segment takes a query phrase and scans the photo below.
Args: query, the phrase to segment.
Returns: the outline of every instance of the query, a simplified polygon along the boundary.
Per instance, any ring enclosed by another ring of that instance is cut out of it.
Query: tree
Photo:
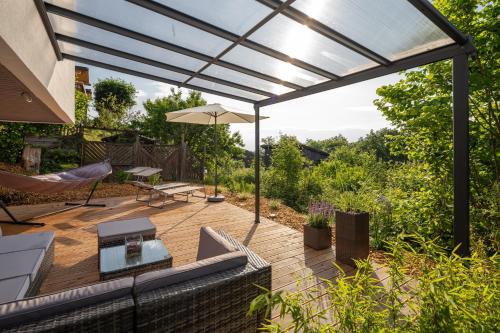
[[[291,136],[281,135],[280,139],[273,149],[271,160],[271,166],[263,181],[264,187],[264,192],[266,196],[283,200],[286,205],[299,209],[298,202],[300,185],[305,161],[302,155],[299,144],[296,138]]]
[[[359,139],[355,144],[361,151],[368,152],[373,152],[378,160],[389,162],[390,161],[405,161],[405,156],[401,153],[397,154],[394,150],[391,154],[390,147],[391,144],[395,145],[397,143],[395,141],[398,135],[398,131],[394,129],[384,128],[376,131],[371,130],[369,134],[364,137]]]
[[[214,126],[167,122],[166,117],[166,113],[192,107],[205,105],[206,101],[202,97],[200,92],[191,91],[185,98],[180,90],[172,89],[170,95],[152,100],[148,100],[143,104],[146,114],[134,125],[146,135],[156,139],[165,144],[178,144],[184,141],[198,158],[203,159],[207,156],[213,156],[214,152]],[[224,169],[228,167],[233,158],[242,158],[243,154],[242,144],[243,145],[241,137],[239,133],[230,134],[229,125],[217,125],[218,154],[219,164],[223,178]],[[210,172],[213,168],[213,160],[208,158],[205,161]]]
[[[341,134],[331,138],[320,140],[307,139],[306,141],[306,145],[310,146],[310,147],[330,153],[334,152],[337,148],[344,146],[347,146],[349,143],[347,139]]]
[[[88,110],[90,105],[91,99],[84,93],[78,90],[75,90],[75,125],[86,123],[88,118]]]
[[[500,137],[500,116],[498,104],[500,97],[500,27],[498,19],[499,2],[486,0],[465,0],[461,1],[437,0],[432,3],[461,30],[473,37],[473,42],[477,49],[477,58],[470,60],[470,121],[470,154],[472,205],[472,228],[480,234],[491,233],[491,230],[498,230],[497,218],[499,206],[497,201],[500,158],[498,148]],[[452,61],[442,61],[403,73],[405,78],[395,84],[382,87],[376,91],[380,98],[374,102],[378,108],[398,131],[397,140],[400,144],[390,146],[395,151],[406,154],[411,161],[428,165],[432,177],[439,180],[444,188],[451,192],[453,151],[452,142],[452,104],[451,100],[452,80]],[[451,219],[451,201],[446,204],[449,208],[447,212],[447,219]]]
[[[108,79],[101,80],[94,84],[94,105],[98,115],[96,120],[96,125],[102,127],[108,127],[112,128],[121,126],[128,115],[132,107],[136,104],[134,98],[135,100],[136,88],[130,83],[128,83],[121,79],[107,78]]]

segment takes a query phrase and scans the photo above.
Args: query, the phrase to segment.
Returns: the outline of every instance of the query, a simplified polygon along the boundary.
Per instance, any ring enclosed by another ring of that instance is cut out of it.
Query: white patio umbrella
[[[216,103],[198,107],[190,108],[178,111],[166,113],[167,121],[194,124],[215,125],[215,132],[216,134],[217,124],[244,123],[251,123],[255,122],[255,115],[244,113],[237,109]],[[215,159],[215,196],[208,196],[208,201],[215,202],[219,202],[224,200],[224,196],[219,194],[218,195],[217,172],[217,135],[214,135]],[[260,116],[261,120],[269,117]]]

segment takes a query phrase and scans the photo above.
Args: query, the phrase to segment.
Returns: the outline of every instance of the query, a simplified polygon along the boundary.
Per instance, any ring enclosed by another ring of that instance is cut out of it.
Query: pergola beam
[[[359,54],[369,59],[382,65],[387,65],[391,63],[391,61],[362,45],[335,30],[308,16],[302,12],[292,7],[287,7],[282,13],[282,14],[299,23],[305,25],[312,30],[334,41]],[[255,0],[270,8],[277,8],[282,2],[278,0]]]
[[[183,84],[180,82],[165,78],[141,72],[118,66],[97,61],[81,57],[68,54],[62,53],[63,58],[90,65],[119,72],[126,74],[144,78],[155,81],[162,82],[173,85],[203,92],[233,99],[238,100],[243,102],[255,104],[256,101],[246,98],[218,91],[197,86],[190,84]]]
[[[409,69],[435,62],[451,58],[458,54],[468,53],[471,48],[468,44],[462,46],[455,44],[447,46],[403,59],[394,62],[390,65],[386,66],[380,66],[342,77],[335,81],[329,81],[305,88],[299,91],[292,91],[272,98],[266,99],[256,103],[260,107],[274,104],[314,94],[326,91],[348,85],[364,81]]]
[[[431,21],[438,27],[454,40],[457,44],[463,45],[468,42],[468,38],[452,24],[448,21],[446,17],[441,14],[428,0],[408,0],[412,5]]]
[[[62,41],[104,53],[130,60],[167,70],[190,76],[194,74],[195,72],[171,65],[125,52],[104,46],[98,44],[92,43],[68,36],[60,34],[56,34],[56,39]],[[198,76],[201,79],[220,84],[261,95],[271,97],[275,96],[275,94],[243,85],[238,84],[233,82],[202,74]]]
[[[48,3],[45,3],[46,10],[51,13],[97,28],[104,30],[148,44],[155,46],[203,61],[208,62],[212,60],[212,57],[159,39],[130,30],[107,22]],[[238,72],[259,78],[274,83],[283,85],[296,90],[302,88],[302,86],[273,77],[247,68],[224,61],[218,61],[218,65]]]
[[[34,2],[47,34],[49,38],[55,54],[58,61],[61,61],[63,58],[58,44],[55,38],[55,34],[49,19],[43,0],[35,0]]]
[[[332,79],[338,78],[338,76],[325,70],[300,60],[292,58],[285,54],[255,42],[246,39],[247,37],[257,29],[250,29],[251,33],[248,32],[241,36],[239,36],[233,33],[178,11],[163,4],[146,0],[126,0],[129,2],[157,13],[194,27],[234,43],[228,49],[224,51],[213,59],[209,64],[214,63],[235,46],[240,45],[247,47],[261,53],[282,61],[288,62],[296,66],[327,78]],[[266,23],[277,14],[289,6],[294,0],[290,0],[284,3],[281,3],[275,8],[272,13],[256,24],[259,28]]]

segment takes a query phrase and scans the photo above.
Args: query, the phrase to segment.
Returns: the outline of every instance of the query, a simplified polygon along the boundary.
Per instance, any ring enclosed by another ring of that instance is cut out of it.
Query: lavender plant
[[[330,202],[324,201],[317,201],[309,203],[308,216],[308,223],[311,227],[318,228],[326,228],[332,224],[335,212],[335,208]]]

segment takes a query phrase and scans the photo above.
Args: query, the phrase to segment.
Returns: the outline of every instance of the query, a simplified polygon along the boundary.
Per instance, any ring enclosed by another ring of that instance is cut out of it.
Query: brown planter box
[[[323,228],[314,228],[307,224],[304,224],[304,245],[308,246],[314,249],[319,250],[325,249],[331,247],[331,227]]]
[[[336,260],[355,267],[354,259],[366,259],[369,253],[369,213],[360,213],[336,211],[335,217],[336,221],[335,236],[336,234]]]

